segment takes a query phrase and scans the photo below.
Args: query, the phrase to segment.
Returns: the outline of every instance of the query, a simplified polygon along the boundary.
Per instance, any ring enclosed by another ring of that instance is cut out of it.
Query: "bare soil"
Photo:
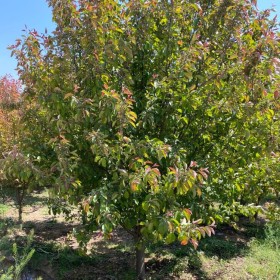
[[[77,241],[72,234],[73,228],[77,228],[78,224],[74,222],[67,222],[62,215],[50,216],[45,202],[46,194],[35,194],[38,203],[25,206],[23,210],[23,229],[11,230],[9,235],[15,240],[19,240],[34,229],[34,244],[36,253],[28,267],[26,279],[35,279],[35,276],[41,276],[43,280],[53,280],[57,279],[66,280],[88,280],[92,279],[99,280],[131,280],[135,279],[134,268],[135,259],[133,249],[133,241],[130,235],[122,229],[116,230],[109,240],[105,240],[100,232],[94,232],[87,246],[86,252],[81,252]],[[242,268],[243,260],[242,252],[251,237],[241,225],[239,232],[226,225],[216,231],[216,243],[209,249],[209,244],[203,241],[196,252],[190,247],[183,247],[177,244],[169,246],[159,246],[148,248],[146,260],[147,279],[185,280],[206,279],[253,279],[250,275],[237,268]],[[16,221],[17,215],[15,208],[11,208],[5,216]],[[207,262],[202,262],[199,253],[207,255]],[[223,266],[219,267],[220,260],[224,262]],[[233,252],[225,252],[230,249]]]

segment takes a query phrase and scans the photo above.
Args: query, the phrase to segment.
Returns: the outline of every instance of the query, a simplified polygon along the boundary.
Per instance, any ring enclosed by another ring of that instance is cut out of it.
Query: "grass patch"
[[[0,203],[0,216],[3,215],[4,215],[12,208],[6,204],[4,204]]]
[[[211,257],[215,257],[224,260],[233,258],[238,256],[242,254],[246,248],[246,246],[244,243],[227,240],[213,236],[213,237],[202,240],[200,244],[199,249],[203,251],[206,256]]]
[[[244,260],[244,267],[247,272],[255,279],[262,279],[273,280],[280,279],[280,251],[275,249],[270,246],[265,242],[264,243],[254,240],[250,245],[250,251],[248,255]]]
[[[247,272],[252,275],[254,279],[269,279],[273,280],[276,279],[280,279],[280,226],[279,222],[275,222],[275,223],[267,225],[265,232],[266,238],[263,240],[252,240],[250,244],[250,251],[246,259],[244,265]]]
[[[207,276],[206,279],[251,279],[276,280],[280,279],[280,225],[276,223],[274,224],[268,224],[265,228],[255,232],[256,237],[250,240],[246,245],[241,246],[236,243],[219,240],[215,237],[204,241],[205,242],[205,246],[200,257],[202,265],[202,269]],[[249,230],[250,236],[253,232],[253,226],[249,226],[245,229]]]

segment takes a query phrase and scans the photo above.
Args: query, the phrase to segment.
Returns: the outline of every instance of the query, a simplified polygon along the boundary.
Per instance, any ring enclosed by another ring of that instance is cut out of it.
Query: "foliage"
[[[33,255],[35,251],[34,249],[30,249],[33,237],[33,232],[27,237],[27,242],[21,254],[20,255],[18,251],[18,247],[15,242],[12,247],[14,262],[15,260],[15,264],[8,267],[7,269],[0,266],[0,271],[1,277],[0,275],[0,280],[19,280],[21,279],[21,275],[28,262],[29,262]],[[2,263],[5,258],[6,257],[1,257],[0,261],[0,265]]]
[[[84,235],[100,226],[105,235],[109,236],[113,229],[120,225],[133,235],[139,248],[145,242],[163,240],[170,244],[178,238],[184,246],[190,240],[195,248],[200,237],[213,234],[213,228],[205,225],[213,222],[213,218],[219,222],[228,221],[239,212],[253,215],[252,206],[247,207],[247,203],[256,202],[267,191],[271,182],[265,182],[268,171],[266,167],[268,162],[275,166],[270,154],[279,152],[279,37],[276,19],[270,20],[268,10],[258,13],[254,1],[245,0],[179,1],[116,1],[112,0],[90,1],[49,0],[49,4],[53,10],[53,18],[57,25],[54,35],[39,34],[34,30],[28,32],[11,48],[18,61],[18,70],[24,86],[26,130],[31,139],[28,146],[34,156],[40,155],[43,166],[49,169],[49,180],[55,187],[52,194],[80,207],[81,220],[85,227],[77,236],[81,242],[85,242]]]
[[[0,79],[0,158],[0,179],[1,195],[4,200],[5,196],[6,190],[8,188],[14,189],[16,194],[16,202],[19,208],[19,220],[21,221],[22,204],[25,193],[32,190],[35,186],[40,184],[42,176],[38,168],[36,168],[34,164],[38,159],[34,159],[33,155],[29,155],[24,143],[28,137],[25,132],[25,124],[22,123],[21,118],[23,110],[21,100],[21,93],[22,89],[20,81],[14,79],[7,75]]]
[[[32,160],[29,155],[25,156],[18,150],[16,146],[12,150],[4,154],[4,158],[0,162],[1,169],[0,178],[2,181],[6,181],[10,184],[16,186],[22,187],[23,184],[34,185],[39,184],[40,180],[40,176],[41,174],[39,170],[34,166]]]
[[[275,223],[279,223],[280,221],[280,207],[274,202],[270,203],[268,203],[267,211],[266,212],[266,216],[269,220],[270,222]]]
[[[4,106],[8,106],[8,105],[12,106],[19,101],[20,97],[21,88],[21,84],[20,81],[15,79],[8,75],[7,75],[0,77],[0,95],[1,105]]]
[[[25,196],[26,192],[31,192],[35,188],[37,188],[43,184],[44,180],[42,172],[34,165],[37,159],[32,159],[31,155],[26,155],[26,156],[19,151],[15,145],[12,150],[4,154],[4,158],[0,160],[0,180],[2,187],[2,192],[5,192],[5,188],[10,188],[15,190],[15,199],[19,212],[19,221],[22,222],[22,212],[23,200]]]
[[[19,81],[14,79],[8,75],[7,75],[0,78],[0,151],[1,153],[10,147],[15,144],[15,138],[17,133],[16,129],[16,125],[19,119],[18,108],[20,100],[21,84]]]

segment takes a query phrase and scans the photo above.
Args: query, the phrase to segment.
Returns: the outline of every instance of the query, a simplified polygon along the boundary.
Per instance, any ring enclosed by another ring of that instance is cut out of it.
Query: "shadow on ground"
[[[64,222],[58,222],[53,219],[30,222],[24,222],[22,229],[27,233],[32,229],[34,230],[34,247],[36,251],[27,269],[28,275],[32,275],[41,276],[43,280],[69,280],[89,280],[93,279],[98,280],[104,279],[119,280],[131,280],[135,279],[135,259],[132,238],[123,230],[117,230],[112,236],[111,240],[104,240],[101,235],[97,232],[93,234],[88,246],[86,254],[80,251],[75,240],[68,237],[75,225]],[[247,250],[247,243],[251,237],[262,238],[264,231],[262,224],[253,224],[244,220],[240,225],[239,231],[227,226],[220,226],[217,230],[215,236],[201,240],[198,249],[194,250],[190,245],[184,246],[177,244],[170,245],[156,244],[151,245],[147,247],[146,263],[147,279],[163,279],[167,280],[184,279],[208,279],[203,267],[200,255],[201,253],[210,258],[215,258],[226,261],[246,254]],[[20,243],[21,237],[15,239]],[[186,278],[181,278],[183,273]],[[11,220],[9,226],[13,226]],[[0,223],[5,221],[0,220]]]

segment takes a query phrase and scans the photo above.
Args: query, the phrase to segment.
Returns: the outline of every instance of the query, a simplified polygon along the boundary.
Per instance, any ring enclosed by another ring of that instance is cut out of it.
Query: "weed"
[[[246,270],[256,279],[280,279],[280,224],[277,222],[267,223],[265,230],[265,239],[260,241],[255,239],[250,244],[250,253],[248,257],[245,261]]]
[[[244,265],[245,269],[249,274],[253,276],[254,279],[265,279],[270,280],[279,279],[280,274],[279,273],[279,265],[280,255],[279,250],[277,251],[269,246],[266,242],[263,243],[255,240],[250,243],[250,252],[248,256],[244,260]]]
[[[267,224],[265,232],[266,236],[266,244],[270,245],[273,248],[277,251],[280,250],[280,226],[279,222],[273,222]]]
[[[12,266],[11,263],[8,267],[4,266],[2,267],[0,271],[1,275],[0,280],[19,280],[25,267],[32,257],[35,251],[34,249],[31,249],[31,245],[33,238],[33,232],[31,232],[31,234],[27,237],[27,241],[26,244],[21,252],[19,252],[19,250],[18,246],[15,242],[12,247],[12,251],[14,262]],[[5,257],[3,257],[0,261],[1,262],[5,261]],[[6,245],[7,241],[5,239],[5,242],[1,243]]]
[[[0,216],[4,216],[9,210],[11,208],[6,204],[0,204]]]
[[[212,257],[215,256],[221,259],[229,259],[237,256],[243,253],[243,249],[244,251],[246,247],[243,243],[222,239],[214,236],[201,241],[200,248],[204,252],[206,256]]]

